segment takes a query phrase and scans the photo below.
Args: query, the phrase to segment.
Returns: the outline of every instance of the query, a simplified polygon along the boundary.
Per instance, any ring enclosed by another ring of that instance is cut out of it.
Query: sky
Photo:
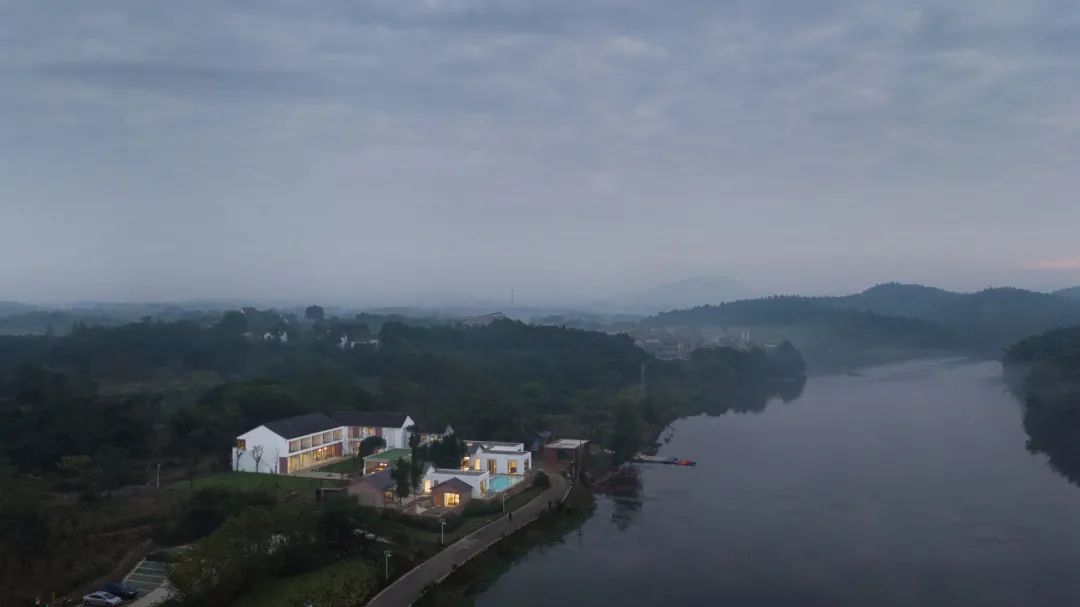
[[[48,2],[0,1],[0,300],[46,301],[256,298],[389,303],[424,297],[502,297],[513,288],[519,302],[583,301],[695,276],[727,276],[757,292],[837,293],[895,280],[965,290],[1007,284],[1046,289],[1080,283],[1080,4],[1073,0],[836,1],[455,0],[321,1]]]

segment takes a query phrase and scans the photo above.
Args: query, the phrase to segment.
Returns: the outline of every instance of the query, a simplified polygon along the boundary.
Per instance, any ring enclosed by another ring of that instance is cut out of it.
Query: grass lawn
[[[358,559],[346,561],[304,574],[260,582],[254,590],[241,596],[233,603],[233,607],[293,607],[304,604],[308,600],[317,605],[362,605],[378,588],[377,567],[370,562]]]
[[[240,490],[261,491],[284,493],[295,491],[306,497],[314,498],[314,489],[320,487],[343,486],[340,482],[283,475],[245,472],[227,472],[194,479],[194,490],[212,487],[221,487]],[[180,481],[175,486],[182,488],[188,486],[188,481]]]
[[[359,475],[362,470],[363,462],[357,461],[350,457],[316,469],[321,472],[347,473]]]

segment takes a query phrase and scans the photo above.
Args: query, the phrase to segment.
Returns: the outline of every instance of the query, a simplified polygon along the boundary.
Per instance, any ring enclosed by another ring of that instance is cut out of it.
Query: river
[[[867,606],[1003,606],[1080,604],[1080,490],[1052,471],[1041,456],[1027,453],[1019,403],[1005,391],[998,362],[922,360],[867,369],[859,374],[810,378],[801,397],[789,403],[773,402],[761,413],[688,418],[675,422],[673,438],[659,453],[698,460],[698,467],[646,466],[639,499],[599,498],[596,514],[559,543],[535,549],[474,599],[479,607],[576,605]]]

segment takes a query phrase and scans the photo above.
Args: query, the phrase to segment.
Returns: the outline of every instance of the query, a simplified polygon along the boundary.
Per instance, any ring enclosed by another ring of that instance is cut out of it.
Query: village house
[[[558,439],[543,446],[540,456],[542,462],[546,466],[564,471],[572,468],[576,470],[588,469],[588,440],[576,439]]]
[[[532,465],[532,454],[525,449],[524,443],[516,442],[481,441],[466,441],[467,455],[462,467],[474,470],[483,470],[492,475],[500,474],[515,475],[526,475],[530,473]]]
[[[334,414],[334,418],[345,431],[346,453],[353,454],[358,452],[361,441],[370,436],[380,436],[385,440],[387,448],[403,448],[408,447],[409,428],[415,424],[410,416],[402,412],[339,412]]]
[[[348,494],[356,496],[359,504],[364,506],[383,507],[396,501],[396,481],[392,477],[390,470],[384,470],[363,477],[349,484],[347,490]]]
[[[263,424],[237,437],[232,452],[233,470],[238,471],[286,474],[313,467],[322,461],[343,455],[343,431],[339,424],[323,413],[310,413]]]
[[[486,471],[449,469],[437,468],[430,465],[425,471],[422,481],[422,493],[429,494],[437,487],[452,480],[456,480],[470,487],[469,496],[480,499],[490,492],[491,475]]]
[[[322,413],[311,413],[266,423],[236,437],[232,453],[232,470],[240,471],[287,474],[312,468],[327,460],[354,454],[359,450],[360,441],[369,436],[382,436],[390,449],[408,447],[409,427],[413,425],[412,419],[405,413],[393,412],[339,412],[332,418]]]
[[[468,484],[459,478],[453,478],[434,487],[431,491],[432,502],[434,506],[448,508],[454,508],[465,505],[472,497],[472,492],[473,488]]]

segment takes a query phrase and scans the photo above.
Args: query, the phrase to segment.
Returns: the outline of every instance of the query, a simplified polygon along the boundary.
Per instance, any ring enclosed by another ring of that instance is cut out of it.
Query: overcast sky
[[[423,292],[489,296],[516,288],[519,301],[598,297],[691,276],[727,275],[758,291],[834,293],[894,279],[967,290],[1008,283],[1041,288],[1080,282],[1080,2],[1066,0],[678,2],[645,0],[210,2],[0,1],[0,300],[134,300],[251,297],[383,302]]]

